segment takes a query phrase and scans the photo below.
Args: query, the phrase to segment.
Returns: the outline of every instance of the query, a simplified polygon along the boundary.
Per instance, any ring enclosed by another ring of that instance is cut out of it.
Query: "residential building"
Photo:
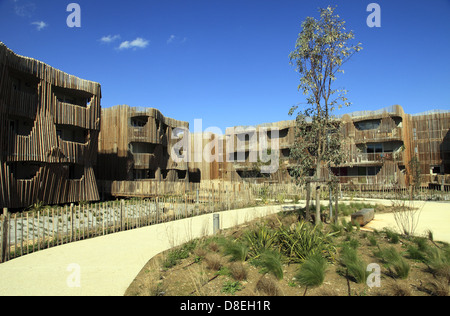
[[[450,186],[450,111],[431,111],[414,115],[406,114],[401,106],[395,105],[390,107],[374,111],[365,111],[349,113],[336,118],[341,121],[342,125],[341,131],[343,135],[343,151],[346,158],[344,163],[338,166],[332,166],[332,171],[337,175],[342,186],[358,188],[363,187],[368,189],[379,187],[408,186],[412,181],[411,161],[415,156],[420,166],[420,185],[426,187],[439,187]],[[289,171],[295,162],[290,159],[290,149],[295,140],[295,120],[257,125],[253,127],[234,127],[227,130],[227,136],[235,139],[234,147],[227,154],[238,176],[234,177],[233,181],[246,181],[256,183],[281,183],[292,182]],[[255,159],[259,146],[248,147],[252,139],[258,140],[262,129],[271,140],[271,133],[265,131],[271,129],[278,130],[278,155],[280,159],[279,169],[274,173],[264,174],[259,171],[263,163]],[[236,145],[239,140],[246,146],[240,148]],[[238,159],[239,152],[244,156]]]
[[[182,158],[183,148],[178,148],[177,154],[180,159],[173,159],[172,151],[183,135],[175,135],[175,132],[181,133],[189,129],[189,123],[166,117],[157,109],[149,108],[131,107],[127,105],[118,105],[108,108],[102,108],[101,130],[98,145],[98,162],[96,172],[101,193],[107,196],[149,196],[174,192],[184,192],[189,181],[189,172],[187,160]]]
[[[82,201],[94,201],[99,199],[98,190],[93,168],[96,161],[98,135],[100,130],[100,109],[101,87],[98,83],[81,79],[54,68],[38,60],[17,55],[0,42],[0,200],[0,207],[17,208],[27,207],[34,203],[57,204]]]

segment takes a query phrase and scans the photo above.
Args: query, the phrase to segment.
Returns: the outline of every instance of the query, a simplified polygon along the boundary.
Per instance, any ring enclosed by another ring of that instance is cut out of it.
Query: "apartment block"
[[[422,186],[431,187],[450,185],[450,111],[432,111],[414,115],[406,114],[401,106],[396,105],[375,111],[365,111],[349,113],[336,118],[341,121],[345,162],[338,166],[332,166],[332,172],[339,177],[341,185],[351,187],[396,186],[404,187],[410,184],[412,172],[410,165],[411,158],[416,157],[420,166],[420,181]],[[292,182],[289,172],[295,162],[290,159],[290,150],[295,140],[295,120],[263,124],[254,127],[234,127],[227,130],[227,137],[235,138],[234,147],[229,149],[228,156],[237,175],[233,180],[257,183],[285,183]],[[258,160],[258,147],[253,140],[258,140],[262,129],[270,141],[277,140],[278,144],[279,167],[276,173],[264,174],[260,172],[262,162]],[[276,138],[272,136],[270,129],[278,130]],[[238,140],[245,146],[238,147]]]
[[[38,60],[17,55],[0,42],[0,207],[17,208],[26,207],[39,201],[49,204],[57,204],[81,201],[92,201],[100,199],[93,168],[96,161],[98,135],[100,130],[100,110],[101,88],[99,83],[81,79],[54,68]]]
[[[183,148],[179,148],[172,154],[172,150],[184,135],[174,135],[189,129],[189,123],[166,117],[157,109],[149,108],[131,107],[127,105],[118,105],[108,108],[102,108],[101,130],[98,145],[98,162],[96,172],[101,193],[107,196],[148,196],[186,190],[186,186],[189,182],[189,171],[187,159],[183,159]],[[172,159],[178,155],[180,159]]]

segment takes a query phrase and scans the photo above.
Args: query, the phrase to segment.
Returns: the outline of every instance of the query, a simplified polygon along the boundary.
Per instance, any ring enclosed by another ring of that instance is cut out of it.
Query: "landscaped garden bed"
[[[197,295],[206,296],[232,295],[241,296],[274,295],[286,296],[319,295],[355,296],[360,295],[414,296],[449,295],[450,267],[450,245],[433,240],[432,231],[427,236],[411,237],[402,236],[391,230],[372,231],[353,225],[344,217],[337,223],[316,226],[303,220],[304,210],[278,213],[222,232],[213,236],[194,240],[155,256],[142,269],[124,295],[172,296]],[[351,205],[340,211],[347,215],[365,205]],[[375,206],[375,212],[388,212],[389,207]],[[374,268],[379,267],[379,279]]]

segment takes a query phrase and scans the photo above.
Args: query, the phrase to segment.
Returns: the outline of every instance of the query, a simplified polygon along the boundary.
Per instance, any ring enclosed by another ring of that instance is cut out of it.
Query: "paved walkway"
[[[17,258],[0,265],[0,295],[14,295],[33,296],[37,295],[76,296],[121,296],[147,262],[154,256],[161,252],[195,238],[213,234],[213,213],[200,216],[146,227],[89,239],[47,249]],[[278,205],[227,211],[220,213],[220,228],[224,229],[241,224],[252,219],[269,215],[280,211],[282,207]]]
[[[68,244],[44,250],[15,259],[0,265],[0,295],[27,295],[88,296],[100,295],[105,296],[120,296],[124,294],[129,285],[148,261],[157,254],[192,239],[213,234],[213,214],[199,216],[181,220],[108,235]],[[450,202],[416,202],[418,207],[422,209],[417,233],[422,234],[429,228],[433,231],[435,239],[450,242]],[[281,206],[266,206],[237,210],[233,210],[220,213],[220,227],[223,229],[238,225],[253,219],[281,211]],[[386,226],[396,227],[395,221],[392,214],[376,214],[375,219],[367,226],[373,228],[380,229]],[[381,203],[390,205],[391,201],[365,199],[364,202]]]

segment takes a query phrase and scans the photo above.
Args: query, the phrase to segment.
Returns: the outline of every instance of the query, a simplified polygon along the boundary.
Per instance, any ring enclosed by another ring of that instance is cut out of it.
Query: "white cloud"
[[[36,21],[31,23],[32,25],[36,25],[36,29],[39,31],[47,27],[49,25],[43,21]]]
[[[122,42],[118,48],[119,49],[127,49],[134,48],[132,49],[140,48],[144,48],[148,46],[149,42],[149,41],[139,37],[134,40],[130,42],[131,41],[126,41]]]
[[[169,39],[167,40],[167,44],[169,44],[173,42],[175,40],[176,36],[174,35],[170,35]]]
[[[116,34],[118,35],[112,35],[104,36],[99,40],[103,43],[110,43],[120,38],[120,35]]]
[[[170,36],[166,42],[168,44],[176,43],[180,43],[183,44],[187,42],[187,37],[185,37],[181,38],[172,34],[171,36],[170,34]]]
[[[15,0],[14,3],[16,3],[14,6],[14,8],[15,14],[21,17],[31,17],[34,13],[36,9],[36,5],[34,3],[27,1],[29,2],[23,3],[19,3],[19,2]]]

